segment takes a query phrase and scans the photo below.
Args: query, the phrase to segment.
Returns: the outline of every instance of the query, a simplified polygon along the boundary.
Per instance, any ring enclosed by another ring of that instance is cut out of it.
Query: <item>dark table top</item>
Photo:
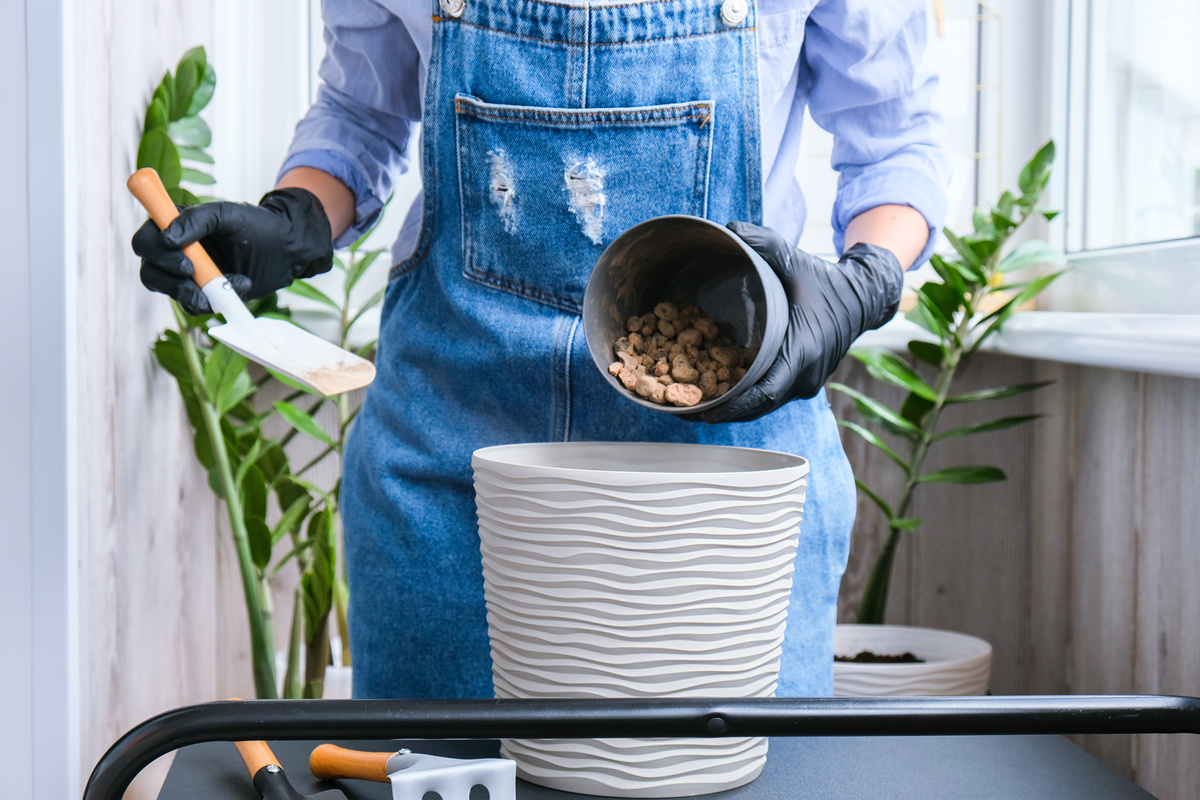
[[[1147,793],[1061,736],[937,737],[802,737],[772,739],[766,765],[759,778],[743,787],[708,796],[714,800],[790,800],[879,799],[894,800],[948,798],[979,800],[1085,800],[1153,798]],[[185,747],[178,752],[158,800],[258,800],[235,748],[225,741]],[[305,795],[336,786],[351,800],[391,800],[391,785],[351,780],[324,783],[316,781],[307,768],[308,755],[319,742],[270,742],[293,786]],[[335,742],[359,750],[394,751],[404,746],[416,752],[467,758],[497,756],[497,741],[386,741]],[[517,780],[518,800],[579,800],[585,796],[547,789]],[[473,791],[470,800],[481,800]]]

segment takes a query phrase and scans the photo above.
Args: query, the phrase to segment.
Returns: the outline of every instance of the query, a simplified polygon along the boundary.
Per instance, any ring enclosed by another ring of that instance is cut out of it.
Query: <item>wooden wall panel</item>
[[[187,48],[208,41],[211,31],[209,6],[177,0],[76,0],[67,12],[74,20],[75,163],[78,187],[73,224],[78,246],[76,269],[78,326],[77,423],[80,473],[78,479],[81,747],[79,768],[84,777],[115,738],[140,720],[172,706],[215,698],[219,658],[213,642],[221,634],[216,612],[225,597],[217,570],[216,505],[207,491],[192,491],[205,480],[193,462],[188,426],[173,381],[154,365],[149,349],[156,334],[171,321],[168,304],[142,289],[128,241],[144,217],[123,187],[134,166],[143,110],[160,76]]]
[[[996,648],[992,690],[1001,693],[1154,693],[1200,695],[1200,446],[1200,381],[990,356],[979,357],[962,376],[964,389],[1042,378],[1058,382],[1036,393],[996,404],[1003,415],[1039,411],[1048,417],[1013,431],[961,440],[934,455],[930,468],[966,463],[994,463],[1008,471],[1010,481],[990,487],[926,487],[913,512],[927,523],[902,546],[893,582],[889,621],[962,630],[984,636]],[[1188,736],[1079,737],[1080,744],[1164,800],[1191,798],[1200,782],[1200,740]],[[862,502],[838,618],[848,622],[882,532],[883,520],[871,505]],[[889,486],[896,478],[891,464],[851,436],[846,448],[858,474],[872,485]],[[854,363],[841,367],[838,378],[894,404],[899,392],[883,391]],[[847,403],[834,397],[835,412],[845,415]]]

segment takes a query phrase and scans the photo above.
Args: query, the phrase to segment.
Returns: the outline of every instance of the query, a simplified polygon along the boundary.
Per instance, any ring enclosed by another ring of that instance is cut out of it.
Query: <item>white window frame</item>
[[[1052,296],[1056,309],[1074,311],[1195,315],[1200,313],[1200,237],[1128,245],[1101,249],[1084,248],[1084,204],[1086,200],[1086,135],[1088,106],[1087,87],[1089,21],[1087,12],[1090,0],[1055,0],[1056,34],[1050,38],[1056,52],[1052,74],[1056,93],[1054,127],[1055,138],[1062,144],[1064,181],[1059,185],[1059,208],[1064,209],[1056,243],[1066,252],[1072,269]]]
[[[1072,132],[1085,124],[1086,96],[1078,88],[1087,31],[1070,7],[1081,0],[1052,0],[1031,12],[1023,4],[1012,9],[1021,29],[1011,29],[1007,41],[1014,47],[1036,35],[1035,23],[1043,26],[1043,74],[1021,75],[1015,93],[1033,98],[1035,81],[1048,80],[1050,88],[1041,102],[1010,103],[1026,110],[1006,126],[1006,162],[1016,164],[1029,154],[1020,140],[1041,142],[1052,137],[1059,146],[1059,160],[1045,195],[1045,205],[1064,210],[1063,223],[1051,225],[1043,234],[1052,246],[1068,254],[1070,270],[1037,299],[1040,310],[1014,314],[1002,332],[991,338],[983,349],[1023,357],[1200,379],[1200,238],[1071,253],[1067,245],[1080,221],[1071,204],[1079,202],[1083,161],[1079,146],[1072,147]],[[910,339],[930,339],[924,330],[900,317],[859,339],[859,343],[903,350]],[[1023,59],[1009,56],[1007,73],[1019,70]]]

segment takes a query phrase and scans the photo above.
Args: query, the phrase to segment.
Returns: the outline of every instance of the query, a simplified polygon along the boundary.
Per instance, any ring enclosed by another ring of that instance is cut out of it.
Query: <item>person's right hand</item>
[[[296,278],[305,278],[328,271],[332,265],[332,240],[329,220],[316,196],[301,188],[285,188],[265,194],[258,206],[229,202],[213,202],[180,209],[180,216],[161,232],[151,219],[136,232],[132,241],[133,251],[143,259],[140,275],[145,287],[171,296],[191,315],[213,313],[207,299],[192,280],[194,265],[180,250],[198,240],[243,299],[255,299],[290,285]]]

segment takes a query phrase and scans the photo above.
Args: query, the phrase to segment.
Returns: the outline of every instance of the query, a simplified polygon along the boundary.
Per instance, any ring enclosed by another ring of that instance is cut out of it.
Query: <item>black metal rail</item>
[[[207,741],[337,739],[439,739],[778,736],[1003,735],[1090,733],[1200,733],[1200,698],[1161,696],[1069,696],[954,698],[813,698],[601,700],[320,700],[224,701],[184,707],[155,716],[129,731],[112,746],[95,767],[84,794],[84,800],[118,800],[134,777],[156,758],[184,746]]]

